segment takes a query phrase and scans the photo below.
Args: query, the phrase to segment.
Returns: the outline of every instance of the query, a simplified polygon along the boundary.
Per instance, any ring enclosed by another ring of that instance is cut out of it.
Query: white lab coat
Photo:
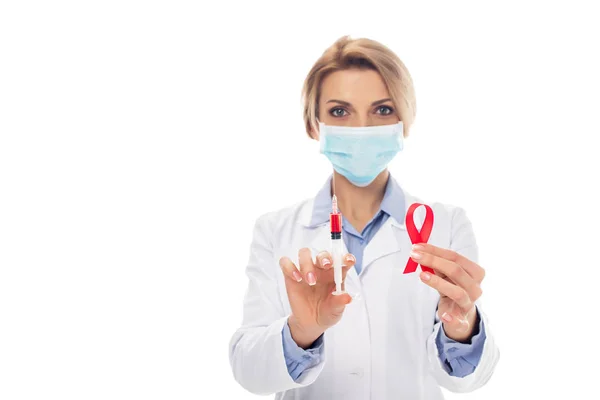
[[[489,380],[499,359],[499,353],[480,300],[476,303],[482,317],[487,337],[480,362],[473,373],[463,378],[450,376],[441,364],[435,340],[441,325],[435,311],[439,300],[439,293],[419,280],[420,267],[413,274],[402,274],[412,246],[404,222],[390,217],[365,248],[361,277],[351,268],[345,280],[346,290],[353,295],[360,295],[346,309],[340,322],[325,332],[321,363],[306,370],[296,383],[288,374],[282,346],[282,329],[291,311],[282,274],[278,262],[283,255],[297,261],[299,248],[310,247],[314,254],[330,248],[330,231],[327,223],[315,228],[309,228],[314,199],[309,199],[295,206],[261,216],[255,224],[249,261],[246,270],[249,281],[243,308],[243,323],[230,340],[230,362],[236,381],[252,393],[266,395],[276,393],[275,399],[381,400],[388,399],[432,400],[443,399],[442,386],[453,392],[469,392],[481,387]],[[434,213],[434,224],[429,243],[440,247],[452,249],[476,262],[478,258],[477,246],[470,222],[461,208],[435,203],[430,205]],[[421,228],[425,207],[420,207],[415,214],[417,228]],[[407,209],[414,202],[424,203],[404,191]]]

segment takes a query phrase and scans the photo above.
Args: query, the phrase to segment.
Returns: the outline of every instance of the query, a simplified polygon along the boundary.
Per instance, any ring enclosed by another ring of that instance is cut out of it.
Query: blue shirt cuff
[[[282,339],[284,355],[288,372],[295,382],[305,370],[319,363],[321,359],[320,355],[323,345],[323,334],[313,343],[311,347],[305,350],[298,346],[292,337],[287,321],[284,325],[282,332]]]
[[[436,343],[441,361],[450,375],[460,377],[464,377],[472,373],[479,363],[482,354],[486,336],[483,321],[480,317],[479,311],[477,308],[477,317],[479,320],[478,331],[471,339],[470,343],[464,343],[458,342],[446,336],[442,323],[436,339]]]

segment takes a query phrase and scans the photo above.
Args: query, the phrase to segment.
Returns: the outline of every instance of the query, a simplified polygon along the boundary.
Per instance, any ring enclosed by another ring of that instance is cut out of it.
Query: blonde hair
[[[412,78],[407,68],[397,55],[387,47],[376,41],[364,38],[352,39],[347,35],[339,39],[325,51],[312,67],[304,82],[302,91],[303,115],[307,134],[312,137],[312,132],[317,131],[317,121],[319,110],[319,98],[323,79],[332,72],[354,68],[362,68],[375,70],[380,74],[389,92],[400,119],[403,123],[404,136],[407,137],[416,115],[416,100]]]

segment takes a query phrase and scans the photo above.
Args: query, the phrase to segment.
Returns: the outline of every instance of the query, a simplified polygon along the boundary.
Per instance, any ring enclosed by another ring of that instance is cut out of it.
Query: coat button
[[[349,374],[351,375],[358,378],[362,378],[364,375],[364,370],[361,368],[356,368]]]

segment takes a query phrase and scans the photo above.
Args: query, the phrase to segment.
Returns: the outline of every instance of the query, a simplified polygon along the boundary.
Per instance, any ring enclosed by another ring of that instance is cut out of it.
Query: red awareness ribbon
[[[434,217],[431,207],[425,204],[415,203],[409,207],[407,212],[405,222],[410,239],[413,244],[423,243],[427,243],[431,233],[433,225]],[[426,216],[420,232],[418,231],[415,225],[413,217],[414,211],[420,206],[424,206],[426,209]],[[404,272],[404,274],[415,272],[419,264],[411,258],[409,256]],[[421,265],[421,270],[435,275],[435,272],[429,267]]]

